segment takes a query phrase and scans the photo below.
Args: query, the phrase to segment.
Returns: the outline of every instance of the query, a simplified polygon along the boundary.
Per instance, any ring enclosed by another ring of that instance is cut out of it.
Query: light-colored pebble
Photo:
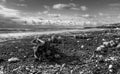
[[[96,51],[100,51],[104,48],[106,47],[103,45],[99,45],[101,46],[97,47]]]
[[[8,62],[17,62],[21,60],[15,57],[11,57],[13,58],[8,59]]]
[[[110,64],[108,68],[110,69],[114,66]]]
[[[84,48],[84,45],[81,45],[81,48]]]
[[[117,46],[117,48],[120,48],[120,42]]]

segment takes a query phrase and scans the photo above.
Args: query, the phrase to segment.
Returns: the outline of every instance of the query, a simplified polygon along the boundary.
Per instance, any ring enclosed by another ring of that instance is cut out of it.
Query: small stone
[[[109,68],[110,70],[113,66],[114,65],[109,65],[108,69]]]
[[[115,47],[120,48],[120,44],[119,44]]]
[[[78,44],[80,41],[77,41]]]
[[[110,72],[114,71],[112,69],[113,65],[109,65],[109,67],[108,67]]]
[[[99,55],[99,58],[102,58],[103,56],[104,55]]]
[[[55,58],[60,58],[61,56],[59,54],[55,54]]]
[[[110,42],[110,46],[114,46],[115,44],[115,43],[112,39]]]
[[[17,45],[15,48],[18,49]]]
[[[105,61],[111,61],[109,60],[113,61],[116,61],[118,59],[114,57],[108,57],[110,58],[106,58]]]
[[[102,41],[107,41],[104,39],[102,39]]]
[[[114,39],[119,40],[120,38],[116,38]]]
[[[11,57],[13,58],[8,59],[8,62],[13,63],[20,61],[21,60],[15,57]]]
[[[113,70],[111,69],[108,71],[113,72]]]
[[[84,48],[84,45],[81,45],[81,48]]]
[[[90,39],[87,39],[88,42]]]
[[[96,51],[100,51],[104,48],[106,47],[103,45],[99,45],[101,46],[97,47]]]
[[[0,66],[0,74],[4,74],[4,70],[3,72],[4,67],[2,66]]]
[[[118,60],[114,57],[110,57],[111,60],[113,61]]]
[[[64,63],[64,65],[63,63],[61,67],[63,67],[67,64]]]
[[[109,42],[103,42],[103,45],[108,46],[109,44]]]

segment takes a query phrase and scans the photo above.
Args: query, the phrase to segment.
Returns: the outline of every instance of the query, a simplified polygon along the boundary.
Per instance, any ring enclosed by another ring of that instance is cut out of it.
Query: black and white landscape
[[[0,0],[0,74],[120,74],[120,1],[118,0]]]

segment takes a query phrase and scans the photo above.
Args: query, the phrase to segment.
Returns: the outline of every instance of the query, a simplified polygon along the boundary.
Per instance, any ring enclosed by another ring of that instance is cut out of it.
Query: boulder
[[[55,48],[55,45],[51,45],[53,44],[49,41],[44,41],[44,44],[40,45],[42,44],[38,44],[38,45],[33,47],[34,53],[34,57],[40,61],[44,61],[45,60],[49,61],[50,60],[54,60],[60,58],[61,58],[60,53],[58,50],[60,49]]]

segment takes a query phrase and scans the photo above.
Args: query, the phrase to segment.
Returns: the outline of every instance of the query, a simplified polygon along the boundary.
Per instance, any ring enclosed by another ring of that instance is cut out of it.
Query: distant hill
[[[100,26],[95,27],[97,28],[120,28],[120,23],[116,23],[114,24],[108,24]]]
[[[105,24],[100,26],[88,27],[84,27],[85,29],[92,28],[108,28],[109,29],[120,28],[120,23],[116,23],[114,24]]]

